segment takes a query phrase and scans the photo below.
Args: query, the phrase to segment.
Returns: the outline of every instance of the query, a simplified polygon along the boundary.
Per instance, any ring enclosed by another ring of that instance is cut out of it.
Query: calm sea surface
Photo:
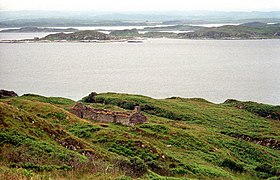
[[[241,100],[249,100],[273,104],[280,104],[280,40],[185,40],[151,39],[140,43],[20,43],[12,44],[0,43],[0,88],[12,90],[20,94],[27,93],[34,93],[49,96],[62,96],[77,100],[93,91],[100,92],[109,92],[107,91],[141,94],[159,98],[174,96],[189,97],[201,97],[213,102],[222,102],[230,97]]]

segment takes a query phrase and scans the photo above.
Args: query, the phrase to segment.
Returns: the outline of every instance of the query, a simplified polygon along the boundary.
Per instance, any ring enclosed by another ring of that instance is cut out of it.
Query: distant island
[[[41,32],[73,32],[78,31],[78,29],[72,28],[64,28],[66,29],[60,28],[47,28],[31,27],[21,27],[23,28],[9,29],[1,30],[0,33],[24,33]]]
[[[163,38],[161,37],[180,39],[280,39],[280,23],[275,24],[271,24],[256,22],[251,22],[238,25],[226,25],[219,27],[207,27],[184,25],[180,25],[160,27],[150,27],[142,29],[147,33],[138,33],[142,31],[138,29],[115,30],[111,31],[109,35],[99,32],[91,30],[85,31],[79,31],[72,34],[68,34],[64,35],[60,34],[53,34],[42,39],[50,40],[54,39],[69,40],[88,40],[86,39],[94,40],[94,39],[98,40],[121,39],[150,38]],[[179,31],[179,33],[175,33],[171,31]],[[184,32],[180,33],[180,31],[189,31],[191,32]],[[68,38],[71,36],[75,36],[75,38]]]
[[[230,39],[280,39],[280,23],[270,24],[258,22],[249,22],[251,23],[246,23],[238,25],[226,25],[218,27],[204,27],[200,26],[182,25],[176,25],[161,27],[152,27],[144,28],[144,30],[149,32],[142,35],[144,37],[163,37],[181,39]],[[178,31],[178,33],[172,33],[172,31]],[[184,31],[191,31],[189,32],[182,32]]]
[[[187,25],[175,25],[159,27],[147,27],[143,29],[135,29],[113,30],[108,34],[103,33],[97,30],[79,30],[71,28],[65,29],[39,28],[31,28],[11,29],[5,31],[14,32],[22,32],[31,31],[38,32],[55,31],[59,31],[60,33],[51,34],[46,36],[42,38],[28,39],[22,40],[0,41],[3,42],[70,42],[76,41],[83,42],[96,42],[129,41],[137,39],[150,38],[161,38],[184,39],[206,39],[225,40],[268,39],[280,39],[280,23],[270,24],[259,22],[251,22],[238,25],[225,25],[218,27],[207,27]],[[71,32],[69,33],[63,33],[65,32]]]
[[[111,38],[107,34],[99,32],[95,30],[82,30],[84,31],[79,31],[71,33],[60,33],[52,34],[48,35],[43,38],[39,39],[41,40],[56,41],[82,41],[99,40],[110,40]]]
[[[200,29],[204,27],[192,25],[180,24],[179,25],[175,25],[163,26],[150,27],[146,27],[142,30],[147,31],[154,31],[152,32],[157,31],[195,31]]]
[[[193,32],[186,33],[182,33],[178,34],[178,38],[187,39],[279,39],[280,37],[280,23],[274,24],[270,24],[257,22],[253,22],[251,23],[246,23],[238,25],[227,25],[219,27],[209,27],[201,28]]]
[[[280,106],[275,106],[253,102],[243,102],[231,99],[219,104],[215,104],[200,98],[192,98],[172,97],[164,99],[156,99],[141,95],[113,93],[97,93],[93,92],[83,98],[78,102],[63,97],[48,97],[32,94],[26,94],[19,97],[14,91],[0,90],[0,177],[9,177],[9,179],[43,179],[47,177],[51,179],[112,179],[125,179],[130,180],[138,178],[143,179],[235,179],[242,177],[249,179],[279,179],[280,173]]]

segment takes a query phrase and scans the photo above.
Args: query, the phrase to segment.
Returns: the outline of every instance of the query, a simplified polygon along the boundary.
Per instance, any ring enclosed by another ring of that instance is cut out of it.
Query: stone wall
[[[113,115],[109,114],[107,114],[99,113],[95,119],[99,121],[108,123],[111,122],[115,122],[115,119]]]
[[[115,116],[115,120],[117,120],[114,122],[119,123],[126,125],[130,125],[129,121],[130,123],[130,121],[129,117],[121,116]]]
[[[113,122],[131,126],[133,126],[136,124],[143,123],[147,121],[147,117],[143,115],[140,111],[140,107],[138,106],[135,107],[135,110],[130,113],[124,112],[111,111],[103,109],[97,109],[90,107],[87,106],[81,103],[77,103],[74,107],[71,108],[70,112],[81,118],[95,120],[108,123]]]
[[[128,123],[133,124],[143,123],[147,121],[147,117],[145,116],[141,113],[134,113],[136,114],[132,114],[130,117],[130,122]]]

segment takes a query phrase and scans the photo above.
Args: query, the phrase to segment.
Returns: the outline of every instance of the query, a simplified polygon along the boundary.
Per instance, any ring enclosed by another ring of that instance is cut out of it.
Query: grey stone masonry
[[[131,113],[127,112],[112,111],[104,109],[98,109],[87,106],[81,103],[77,103],[77,104],[73,106],[70,110],[70,112],[81,118],[83,118],[91,120],[96,120],[102,122],[111,123],[109,122],[119,123],[124,125],[133,126],[136,124],[140,124],[145,122],[147,121],[147,117],[143,115],[140,111],[140,106],[135,106],[134,110]]]

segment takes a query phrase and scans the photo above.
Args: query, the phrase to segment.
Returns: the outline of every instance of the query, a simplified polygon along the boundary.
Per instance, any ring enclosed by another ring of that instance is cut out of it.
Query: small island
[[[57,41],[83,41],[88,42],[96,40],[110,40],[111,38],[107,34],[99,32],[95,30],[82,30],[84,31],[79,31],[71,33],[59,33],[47,35],[46,37],[39,39],[40,40]]]

